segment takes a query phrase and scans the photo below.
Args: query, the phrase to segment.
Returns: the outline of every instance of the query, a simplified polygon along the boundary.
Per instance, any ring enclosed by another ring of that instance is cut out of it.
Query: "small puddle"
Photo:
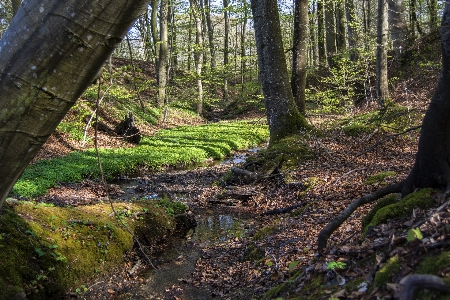
[[[115,298],[118,299],[131,299],[135,300],[148,299],[176,299],[175,297],[192,300],[209,299],[212,293],[207,289],[200,287],[196,287],[192,284],[183,283],[183,280],[189,280],[191,275],[195,270],[196,261],[201,256],[201,250],[205,247],[245,234],[243,222],[241,218],[226,214],[213,214],[215,215],[203,216],[196,218],[198,224],[195,232],[190,232],[186,238],[178,238],[174,240],[170,248],[163,253],[153,259],[158,270],[151,269],[140,274],[141,282],[125,293]]]

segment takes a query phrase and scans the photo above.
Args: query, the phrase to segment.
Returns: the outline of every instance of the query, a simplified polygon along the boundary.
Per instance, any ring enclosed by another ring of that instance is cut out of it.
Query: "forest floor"
[[[400,280],[416,270],[421,260],[426,256],[442,253],[450,250],[447,231],[450,209],[445,206],[437,210],[443,199],[439,193],[432,194],[436,201],[435,207],[426,210],[416,209],[406,217],[391,220],[372,229],[366,237],[362,236],[361,220],[375,204],[360,207],[330,238],[327,250],[319,256],[316,243],[318,234],[323,227],[354,200],[391,183],[399,182],[407,176],[413,164],[419,135],[417,129],[397,136],[378,130],[349,137],[339,128],[330,128],[331,121],[343,117],[339,115],[310,115],[307,119],[323,133],[308,140],[314,156],[289,172],[289,183],[284,182],[281,176],[274,176],[252,184],[221,186],[217,184],[230,169],[230,164],[220,164],[189,170],[175,170],[152,174],[142,174],[138,188],[141,194],[153,194],[182,195],[193,212],[217,211],[245,215],[242,221],[243,234],[231,234],[219,243],[203,245],[193,272],[167,288],[163,299],[186,299],[182,292],[189,285],[209,292],[211,297],[222,299],[258,299],[265,298],[327,299],[331,298],[362,299],[393,298]],[[439,78],[439,67],[418,70],[392,86],[391,100],[423,115]],[[92,181],[54,188],[39,200],[63,204],[82,205],[100,201],[104,195],[99,184]],[[85,294],[86,298],[112,298],[129,290],[144,279],[121,270]],[[65,154],[77,148],[60,136],[52,136],[39,154],[39,158],[48,158]],[[376,273],[394,259],[399,262],[398,270],[388,278],[387,285],[375,287],[373,281]],[[419,227],[423,237],[422,241],[406,242],[408,229]],[[393,171],[389,177],[370,183],[366,181],[369,177],[387,171]],[[341,263],[343,270],[328,271],[325,266],[332,262]],[[373,109],[369,104],[353,111],[354,116]],[[273,211],[294,205],[299,206],[286,214]],[[101,136],[102,146],[111,146],[107,136]],[[447,269],[442,269],[439,275],[447,278]]]

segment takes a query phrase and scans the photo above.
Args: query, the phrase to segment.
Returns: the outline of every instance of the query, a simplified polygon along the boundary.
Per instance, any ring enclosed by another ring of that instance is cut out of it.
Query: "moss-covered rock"
[[[52,205],[21,202],[13,206],[7,205],[1,210],[0,235],[0,299],[11,299],[18,295],[25,295],[29,298],[36,299],[58,298],[68,290],[79,287],[93,277],[111,270],[123,262],[124,254],[133,248],[133,239],[128,231],[132,232],[150,243],[162,238],[174,230],[175,224],[172,217],[167,214],[164,207],[156,207],[153,200],[133,203],[114,203],[116,216],[109,204],[102,204],[74,207],[56,207]]]
[[[423,209],[429,208],[434,204],[434,200],[432,199],[430,195],[433,189],[427,188],[408,195],[404,198],[398,202],[385,206],[377,211],[371,220],[369,224],[366,225],[364,229],[364,233],[367,232],[367,228],[371,226],[376,226],[380,224],[385,223],[387,220],[402,217],[412,212],[413,209],[417,207]]]
[[[254,234],[252,238],[253,241],[260,241],[269,236],[275,233],[280,229],[278,225],[274,224],[266,226],[265,226]]]
[[[374,287],[381,287],[385,286],[386,283],[392,282],[393,276],[400,271],[401,265],[401,261],[397,254],[396,256],[390,258],[387,262],[375,275],[375,277],[373,283]]]

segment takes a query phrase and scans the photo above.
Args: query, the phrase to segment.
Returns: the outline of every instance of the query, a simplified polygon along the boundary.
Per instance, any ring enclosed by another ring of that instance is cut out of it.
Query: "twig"
[[[129,228],[125,225],[115,209],[112,201],[109,194],[109,190],[106,182],[104,178],[104,175],[102,167],[101,159],[98,148],[98,115],[96,112],[95,117],[96,121],[95,132],[95,138],[94,143],[97,156],[98,164],[101,178],[101,182],[104,187],[106,193],[106,197],[110,204],[111,208],[114,213],[116,217],[116,221],[118,221],[123,228],[130,234],[138,246],[140,251],[153,269],[158,270],[153,264],[150,259],[146,254],[142,246],[137,237],[133,234]],[[100,96],[100,85],[99,85],[97,101],[96,106],[96,111],[98,111]]]

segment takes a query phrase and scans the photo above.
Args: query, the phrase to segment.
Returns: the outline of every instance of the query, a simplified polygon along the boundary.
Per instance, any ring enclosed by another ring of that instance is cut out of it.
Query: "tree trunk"
[[[438,85],[424,118],[415,163],[409,175],[405,181],[402,193],[407,194],[418,188],[429,187],[442,188],[446,188],[448,193],[450,189],[450,105],[450,65],[450,6],[445,4],[441,28],[440,27],[442,42],[442,70]]]
[[[224,80],[223,95],[223,99],[228,102],[228,75],[229,53],[229,36],[230,24],[229,19],[228,4],[228,0],[223,0],[224,18],[224,52],[223,56],[224,72]]]
[[[429,25],[430,31],[432,31],[437,28],[438,19],[437,8],[437,0],[430,0],[426,2],[428,3],[429,16],[429,20],[430,24]]]
[[[168,49],[168,5],[169,0],[161,0],[160,9],[160,41],[159,48],[158,81],[158,102],[157,100],[158,107],[162,108],[166,103],[166,95],[167,73]]]
[[[390,27],[391,39],[393,43],[393,47],[395,51],[397,56],[401,54],[402,48],[404,48],[406,37],[407,30],[406,29],[406,25],[404,21],[403,7],[402,0],[388,0],[389,8],[389,12],[388,14]]]
[[[308,0],[295,0],[294,15],[294,26],[293,49],[293,60],[291,84],[293,96],[298,109],[304,115],[306,110],[305,109],[306,96],[305,94],[307,70],[307,54],[309,34],[309,30],[308,25],[309,25],[308,14]]]
[[[59,123],[66,113],[92,81],[104,62],[124,36],[128,28],[145,8],[146,1],[104,0],[95,1],[85,0],[67,0],[63,2],[55,0],[28,0],[20,8],[1,40],[0,57],[0,171],[2,175],[0,182],[0,207],[14,183]]]
[[[246,38],[247,32],[248,10],[248,5],[247,0],[242,0],[241,4],[242,4],[243,15],[242,20],[242,26],[240,34],[240,44],[241,48],[240,52],[241,60],[241,83],[242,87],[241,90],[244,91],[245,76],[246,70]]]
[[[317,9],[318,31],[318,48],[319,62],[324,64],[327,60],[326,45],[325,31],[324,12],[324,6],[323,4],[325,0],[318,0],[317,5]]]
[[[214,28],[212,24],[211,17],[211,9],[210,0],[205,0],[205,17],[208,30],[207,29],[209,46],[210,56],[210,60],[211,70],[215,72],[216,66],[215,48],[214,37]]]
[[[277,1],[275,0],[251,0],[254,23],[255,37],[257,46],[258,60],[266,110],[268,120],[270,135],[270,146],[284,137],[298,133],[303,128],[308,127],[307,123],[303,116],[299,113],[292,96],[292,91],[289,85],[289,80],[282,40]]]
[[[380,109],[384,108],[385,102],[389,96],[388,86],[387,61],[387,45],[388,23],[388,9],[387,0],[378,0],[378,9],[377,44],[377,99],[378,105]]]
[[[151,6],[152,10],[151,15],[151,31],[153,42],[154,52],[156,56],[155,57],[155,62],[154,60],[155,65],[158,65],[158,59],[157,54],[158,56],[157,46],[159,41],[158,37],[157,20],[157,14],[158,10],[159,0],[151,0]]]
[[[332,66],[332,57],[336,54],[337,50],[336,39],[336,30],[335,9],[334,0],[324,0],[325,4],[325,26],[326,46],[328,66]]]
[[[195,20],[196,30],[196,48],[194,54],[196,68],[197,86],[198,90],[197,111],[198,115],[201,115],[203,112],[203,88],[201,76],[202,69],[203,55],[203,40],[202,25],[202,21],[199,9],[198,3],[194,0],[190,0],[190,3],[194,20]]]
[[[346,1],[344,0],[339,0],[338,3],[338,10],[337,8],[338,15],[337,22],[338,26],[337,27],[337,44],[338,52],[342,53],[346,51],[347,50],[347,46],[346,17]]]

